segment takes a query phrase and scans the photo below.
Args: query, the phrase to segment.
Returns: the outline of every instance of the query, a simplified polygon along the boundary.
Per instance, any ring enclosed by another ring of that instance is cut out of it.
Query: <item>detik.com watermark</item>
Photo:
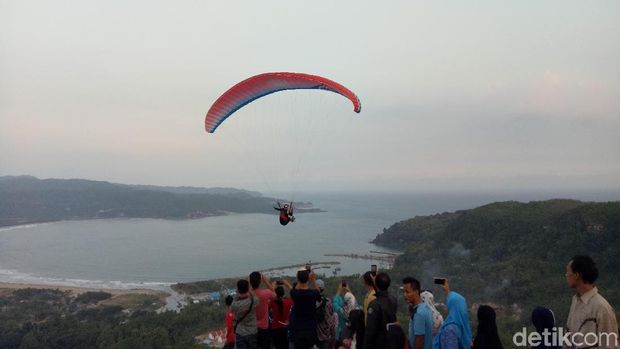
[[[599,333],[591,332],[585,333],[565,331],[562,327],[553,328],[553,330],[546,329],[542,332],[529,332],[525,326],[522,330],[513,335],[513,344],[518,347],[535,347],[539,345],[550,346],[558,346],[576,348],[585,347],[614,348],[618,348],[618,333],[611,332],[609,333]]]

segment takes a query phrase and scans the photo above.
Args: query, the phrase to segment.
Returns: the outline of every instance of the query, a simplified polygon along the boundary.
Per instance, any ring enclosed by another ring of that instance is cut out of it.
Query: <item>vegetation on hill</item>
[[[119,217],[136,218],[156,218],[175,219],[198,218],[229,213],[274,213],[272,206],[275,199],[262,196],[255,192],[226,188],[204,189],[206,188],[139,186],[124,185],[106,182],[75,179],[64,180],[58,179],[48,179],[42,180],[28,176],[8,177],[0,177],[0,226],[77,219],[115,218]],[[305,206],[299,208],[297,212],[311,212],[319,210]]]
[[[620,202],[594,203],[569,200],[551,200],[539,202],[499,202],[468,210],[415,218],[397,223],[375,238],[375,243],[392,247],[405,246],[403,254],[397,258],[395,267],[390,273],[396,278],[409,275],[419,278],[424,287],[440,290],[432,284],[432,277],[447,277],[453,289],[465,295],[469,304],[486,303],[495,303],[502,312],[499,317],[504,324],[505,333],[528,325],[532,309],[538,305],[547,306],[554,310],[559,325],[565,324],[573,292],[567,287],[564,275],[567,263],[574,255],[583,254],[590,255],[597,263],[600,274],[597,284],[601,293],[620,313],[620,271],[616,264],[620,249]],[[442,300],[443,295],[439,292],[437,299]]]
[[[398,296],[400,322],[408,322],[407,309],[399,289],[402,277],[410,275],[420,279],[423,287],[433,290],[441,311],[445,311],[441,304],[446,297],[432,281],[434,276],[447,277],[453,289],[466,297],[471,308],[470,317],[474,333],[476,326],[476,304],[491,304],[496,308],[499,332],[505,347],[512,347],[512,335],[524,327],[530,327],[530,313],[535,306],[544,305],[554,310],[559,326],[565,323],[573,291],[567,288],[564,276],[566,264],[575,254],[589,254],[597,263],[601,274],[597,283],[600,291],[617,310],[620,303],[620,273],[615,265],[620,243],[617,238],[620,233],[620,202],[590,203],[568,200],[552,200],[531,203],[508,202],[494,203],[474,209],[414,218],[394,224],[377,237],[376,243],[392,247],[404,247],[403,254],[397,258],[395,267],[388,272],[392,278],[392,293]],[[195,337],[208,331],[223,327],[224,307],[216,302],[191,303],[179,313],[168,312],[156,314],[150,299],[129,299],[113,301],[106,293],[92,292],[75,299],[60,291],[48,290],[30,290],[0,291],[0,348],[45,348],[90,347],[128,348],[141,347],[164,348],[197,348]],[[235,278],[176,285],[174,289],[191,294],[235,288]],[[358,275],[344,277],[361,303],[366,292]],[[328,295],[333,296],[343,277],[323,277]]]
[[[143,307],[102,304],[96,300],[106,298],[110,295],[102,292],[90,292],[74,298],[70,293],[57,290],[26,289],[14,290],[0,289],[0,348],[14,349],[33,348],[135,348],[140,347],[163,348],[191,348],[195,345],[192,333],[205,327],[207,322],[219,321],[223,314],[218,307],[207,305],[192,305],[183,314],[169,313],[156,314],[149,305],[159,301],[156,296],[141,295]]]

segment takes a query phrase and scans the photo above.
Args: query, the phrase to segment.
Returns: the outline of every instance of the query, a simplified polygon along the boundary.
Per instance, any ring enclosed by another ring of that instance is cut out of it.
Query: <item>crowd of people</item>
[[[334,297],[327,296],[324,283],[309,269],[298,270],[294,284],[284,279],[272,282],[258,271],[237,282],[237,294],[226,298],[227,311],[226,320],[228,334],[225,348],[296,349],[307,349],[316,347],[320,349],[380,348],[401,349],[500,349],[505,347],[516,347],[515,343],[502,343],[497,330],[495,309],[488,305],[480,305],[477,310],[477,329],[475,336],[471,329],[468,305],[464,296],[452,290],[447,279],[436,279],[446,297],[447,312],[445,318],[437,309],[432,291],[424,290],[416,278],[409,276],[402,279],[402,295],[409,309],[408,324],[401,324],[397,318],[397,298],[389,291],[392,281],[386,272],[369,271],[363,274],[362,281],[366,289],[364,300],[359,305],[345,280],[339,285]],[[537,348],[618,348],[618,326],[614,310],[600,294],[594,284],[599,274],[593,259],[587,256],[574,256],[566,266],[566,284],[575,291],[566,325],[566,332],[582,335],[568,340],[549,335],[558,333],[556,321],[552,309],[540,306],[532,311],[532,322],[539,340],[526,346]],[[573,341],[582,338],[581,342]]]

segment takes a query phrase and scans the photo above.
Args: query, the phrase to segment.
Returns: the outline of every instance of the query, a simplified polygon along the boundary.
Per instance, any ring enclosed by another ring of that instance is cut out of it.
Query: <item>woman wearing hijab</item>
[[[336,329],[335,336],[337,343],[341,341],[342,333],[346,326],[347,318],[344,313],[344,293],[345,291],[341,284],[332,300],[332,304],[334,312],[337,316]]]
[[[347,323],[345,328],[342,333],[342,346],[346,349],[362,349],[365,328],[364,315],[363,311],[360,309],[355,309],[350,311]]]
[[[433,349],[470,349],[472,336],[469,323],[468,310],[465,298],[459,294],[450,290],[447,279],[442,286],[447,294],[447,298],[446,302],[448,310],[448,314],[442,326],[433,340]]]
[[[478,324],[478,328],[476,336],[473,343],[473,349],[504,349],[499,338],[496,322],[496,314],[493,308],[487,305],[480,305],[477,312]]]
[[[543,335],[544,332],[547,331],[547,333],[552,333],[555,327],[555,318],[553,312],[549,308],[538,306],[533,310],[532,315],[532,322],[537,332],[542,336],[540,337],[544,339]],[[543,339],[539,344],[532,348],[560,348],[560,346],[546,345]],[[551,340],[549,338],[548,344]]]
[[[434,297],[431,291],[425,289],[420,295],[422,302],[426,304],[432,312],[433,322],[433,336],[437,333],[444,321],[443,317],[436,308],[434,301]]]
[[[343,313],[346,319],[350,318],[349,317],[349,313],[354,310],[358,308],[355,296],[353,294],[347,287],[346,292],[344,296]]]

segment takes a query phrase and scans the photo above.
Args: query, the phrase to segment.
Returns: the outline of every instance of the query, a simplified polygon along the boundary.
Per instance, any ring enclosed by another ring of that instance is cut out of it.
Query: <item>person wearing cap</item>
[[[316,284],[321,295],[321,301],[316,303],[317,323],[317,337],[318,343],[317,345],[319,349],[325,349],[332,348],[335,340],[335,323],[333,307],[329,298],[324,296],[324,292],[325,286],[323,280],[317,280]]]

